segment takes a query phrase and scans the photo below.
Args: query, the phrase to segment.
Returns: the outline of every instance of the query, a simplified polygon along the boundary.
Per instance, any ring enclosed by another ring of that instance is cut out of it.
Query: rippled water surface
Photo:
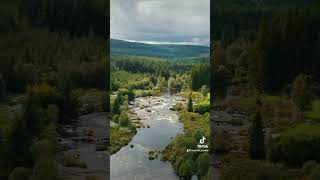
[[[180,98],[173,96],[169,97],[163,96],[160,97],[151,97],[137,98],[131,108],[142,120],[141,121],[145,126],[145,128],[138,129],[137,133],[129,144],[116,153],[111,156],[110,161],[111,166],[110,173],[110,178],[113,180],[147,180],[151,179],[162,180],[178,180],[179,178],[175,174],[170,163],[161,161],[160,158],[153,160],[148,160],[148,152],[151,150],[163,150],[177,134],[177,133],[182,132],[183,125],[178,121],[178,114],[174,111],[169,110]],[[134,144],[133,148],[129,147]],[[147,128],[149,124],[150,128]]]

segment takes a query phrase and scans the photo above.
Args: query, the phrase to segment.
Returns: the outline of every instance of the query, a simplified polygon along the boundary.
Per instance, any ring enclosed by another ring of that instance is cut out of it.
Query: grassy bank
[[[180,177],[187,178],[191,178],[192,175],[197,175],[199,179],[208,180],[210,179],[209,166],[209,152],[187,152],[187,149],[196,149],[200,139],[204,136],[206,138],[205,143],[209,145],[210,140],[210,114],[207,112],[202,114],[194,112],[188,112],[186,107],[179,111],[179,120],[183,123],[184,127],[184,133],[178,134],[162,153],[161,159],[165,161],[170,161],[173,167],[176,174]],[[208,96],[198,96],[197,101],[194,106],[205,105],[206,103],[209,107],[208,100]],[[193,94],[198,94],[196,93],[190,93]],[[195,95],[192,97],[196,97]]]

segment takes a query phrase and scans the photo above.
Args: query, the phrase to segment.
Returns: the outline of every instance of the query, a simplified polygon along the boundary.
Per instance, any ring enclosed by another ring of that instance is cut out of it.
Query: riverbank
[[[109,167],[109,154],[107,150],[107,147],[109,140],[107,121],[107,113],[92,113],[86,115],[80,116],[73,124],[64,126],[62,131],[64,132],[63,136],[59,141],[63,149],[57,156],[58,161],[60,164],[59,169],[60,177],[65,180],[76,180],[89,178],[97,180],[104,180],[109,177],[109,169],[106,167]]]
[[[112,155],[110,159],[111,167],[111,179],[135,179],[137,178],[166,180],[168,179],[177,180],[178,178],[175,174],[169,162],[164,162],[160,160],[159,156],[154,156],[154,158],[149,159],[150,152],[154,152],[158,153],[164,149],[177,134],[182,132],[183,128],[181,123],[178,120],[178,113],[169,109],[178,102],[182,100],[182,98],[175,96],[150,96],[148,97],[142,97],[136,98],[132,105],[130,105],[130,110],[139,117],[142,124],[137,130],[137,134],[132,139],[129,144],[123,147],[116,153]]]
[[[308,159],[316,159],[313,155],[317,150],[312,149],[313,146],[309,146],[319,137],[316,129],[320,128],[317,121],[303,117],[303,113],[299,112],[290,97],[279,94],[278,95],[262,94],[259,95],[259,100],[254,96],[245,96],[238,94],[232,94],[232,99],[228,92],[225,98],[214,102],[213,107],[213,116],[215,135],[215,143],[214,145],[215,151],[213,163],[215,175],[223,179],[251,179],[261,174],[272,179],[279,179],[280,177],[286,179],[304,179],[309,175],[301,168],[288,164],[294,162],[300,162],[300,167],[304,167]],[[265,145],[265,158],[257,159],[251,158],[249,152],[249,136],[248,131],[251,124],[252,117],[257,111],[259,107],[259,112],[262,120]],[[310,155],[307,158],[299,152]],[[291,149],[299,149],[301,150],[293,151]],[[315,163],[312,168],[317,167]],[[235,89],[238,87],[229,87]],[[248,172],[245,174],[240,172]]]
[[[162,160],[170,162],[174,168],[175,172],[178,176],[191,179],[191,177],[198,179],[209,180],[212,174],[209,171],[209,163],[210,157],[209,153],[210,141],[210,115],[211,114],[207,113],[203,115],[197,113],[189,112],[183,110],[179,112],[179,120],[183,123],[184,129],[184,133],[177,135],[169,145],[165,149],[162,153]],[[205,137],[204,145],[208,145],[208,148],[205,148],[206,151],[202,152],[196,152],[188,151],[188,149],[193,150],[200,150],[198,147],[201,138]]]

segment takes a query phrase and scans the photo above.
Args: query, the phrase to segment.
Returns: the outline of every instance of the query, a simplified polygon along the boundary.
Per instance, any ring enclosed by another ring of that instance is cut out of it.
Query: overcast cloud
[[[118,39],[151,43],[158,43],[189,44],[204,45],[209,46],[210,42],[210,0],[111,0],[111,38]]]

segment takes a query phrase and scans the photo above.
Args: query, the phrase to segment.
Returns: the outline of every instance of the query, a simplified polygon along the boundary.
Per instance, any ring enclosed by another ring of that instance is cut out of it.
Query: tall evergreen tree
[[[191,95],[190,94],[188,102],[187,107],[188,112],[193,112],[193,104]]]
[[[258,110],[251,120],[251,122],[248,133],[249,139],[249,148],[248,152],[250,157],[254,159],[263,159],[265,156],[265,144],[264,140],[265,136],[263,131],[263,127],[261,115],[259,110]]]

